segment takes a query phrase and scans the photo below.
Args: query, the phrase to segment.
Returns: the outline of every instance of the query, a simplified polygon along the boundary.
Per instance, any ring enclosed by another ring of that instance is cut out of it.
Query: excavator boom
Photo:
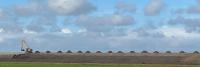
[[[21,50],[21,51],[25,51],[25,53],[32,53],[33,50],[30,48],[29,47],[24,39],[23,41],[22,39]]]

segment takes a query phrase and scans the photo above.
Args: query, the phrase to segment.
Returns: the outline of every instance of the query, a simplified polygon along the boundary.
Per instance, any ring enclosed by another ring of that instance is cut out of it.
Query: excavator
[[[24,51],[26,53],[33,53],[33,49],[32,49],[28,46],[26,41],[24,40],[22,40],[21,49],[21,51]]]
[[[13,55],[12,59],[20,59],[18,58],[22,59],[27,57],[27,55],[33,53],[33,51],[27,44],[25,40],[22,40],[21,45],[21,51],[26,52],[22,54],[19,54]]]

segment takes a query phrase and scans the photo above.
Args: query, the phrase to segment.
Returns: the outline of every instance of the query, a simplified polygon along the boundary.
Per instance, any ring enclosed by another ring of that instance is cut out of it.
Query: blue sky
[[[98,50],[105,51],[111,50],[116,51],[128,51],[132,50],[139,51],[145,50],[152,51],[165,51],[169,50],[174,51],[192,51],[199,50],[200,37],[200,0],[0,0],[0,52],[4,51],[9,52],[13,52],[20,51],[20,44],[22,39],[26,40],[29,46],[35,50],[44,51],[49,50],[53,51],[64,50],[71,50],[76,51],[80,50],[87,51],[85,50],[96,51]]]

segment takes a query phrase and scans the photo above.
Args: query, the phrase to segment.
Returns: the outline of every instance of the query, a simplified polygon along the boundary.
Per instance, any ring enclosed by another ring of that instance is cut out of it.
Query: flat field
[[[158,65],[160,64],[71,64],[57,63],[32,63],[28,62],[30,63],[22,62],[0,62],[0,67],[200,67],[200,65],[172,65],[168,64],[160,65],[162,64]]]

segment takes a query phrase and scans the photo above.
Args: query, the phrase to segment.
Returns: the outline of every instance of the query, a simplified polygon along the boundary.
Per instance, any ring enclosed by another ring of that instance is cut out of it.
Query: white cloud
[[[118,11],[118,12],[122,12],[122,13],[126,12],[135,13],[136,11],[136,6],[135,5],[123,2],[118,2],[116,6],[116,7]]]
[[[90,12],[95,10],[96,8],[90,3],[86,0],[48,0],[48,4],[49,8],[50,8],[56,12],[62,15],[76,15],[90,13]]]
[[[0,20],[4,20],[8,18],[9,17],[5,14],[8,12],[4,12],[6,11],[0,8]]]
[[[0,28],[0,33],[5,32],[3,28]]]
[[[81,29],[76,32],[80,33],[84,33],[88,31],[85,29]]]
[[[61,32],[67,34],[71,34],[73,32],[70,30],[71,29],[65,28],[61,30]]]
[[[169,26],[170,25],[176,26],[180,25],[178,26],[183,26],[183,29],[184,27],[186,31],[189,32],[200,32],[200,18],[191,18],[179,17],[175,17],[177,18],[173,18],[168,21]]]
[[[163,0],[150,0],[150,1],[146,6],[144,10],[145,14],[150,16],[155,15],[159,13],[161,13],[159,12],[163,9],[164,5]]]
[[[3,11],[4,10],[0,9],[0,17],[1,19],[4,15],[3,16]]]
[[[43,4],[42,6],[42,4],[38,2],[34,2],[30,1],[28,4],[24,5],[17,5],[15,6],[15,10],[16,14],[23,16],[28,16],[37,15],[41,13],[46,9],[47,10]],[[49,11],[45,11],[47,12]]]
[[[132,16],[117,14],[113,14],[111,15],[106,15],[98,17],[90,16],[83,15],[76,19],[76,23],[74,24],[78,24],[77,25],[86,29],[88,30],[86,31],[101,32],[108,32],[114,29],[114,27],[127,26],[132,25],[135,21],[133,17]]]
[[[24,30],[24,33],[27,34],[37,34],[37,32],[29,30]]]

